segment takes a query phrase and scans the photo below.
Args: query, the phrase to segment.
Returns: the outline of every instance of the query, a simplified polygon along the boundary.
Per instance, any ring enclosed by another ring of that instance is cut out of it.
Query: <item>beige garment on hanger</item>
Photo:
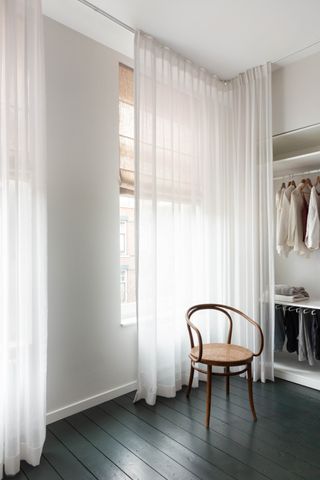
[[[320,195],[318,194],[315,186],[313,186],[311,190],[307,221],[307,225],[305,243],[308,248],[313,249],[320,249]]]
[[[305,236],[305,226],[306,228],[304,217],[306,217],[307,200],[304,197],[301,190],[304,186],[304,183],[300,183],[291,193],[291,198],[289,214],[288,229],[288,236],[287,245],[293,248],[294,251],[301,255],[305,255],[309,252],[304,242]]]

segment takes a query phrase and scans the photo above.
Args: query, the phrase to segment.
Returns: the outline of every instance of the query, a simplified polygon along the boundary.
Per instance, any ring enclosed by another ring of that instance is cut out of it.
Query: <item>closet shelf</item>
[[[275,355],[275,361],[274,366],[275,372],[275,376],[279,378],[315,389],[320,390],[320,362],[316,361],[315,365],[311,367],[305,362],[299,362],[295,354],[285,352],[277,353]]]
[[[291,157],[307,152],[319,150],[320,146],[320,124],[316,124],[279,134],[273,136],[273,152],[274,158],[279,160],[286,157]]]
[[[311,152],[290,157],[284,158],[280,160],[274,160],[273,165],[273,171],[275,175],[287,174],[291,174],[298,173],[303,170],[320,170],[320,150],[316,150],[318,151]]]
[[[308,298],[310,299],[303,300],[296,302],[276,301],[275,299],[275,304],[281,305],[292,306],[309,308],[314,309],[320,309],[320,298]]]

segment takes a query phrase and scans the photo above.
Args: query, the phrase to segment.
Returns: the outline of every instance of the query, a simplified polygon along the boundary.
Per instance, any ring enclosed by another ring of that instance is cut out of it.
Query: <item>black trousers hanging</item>
[[[299,316],[296,310],[291,311],[288,309],[286,309],[284,320],[287,339],[287,351],[291,353],[298,352],[298,346],[299,326]]]

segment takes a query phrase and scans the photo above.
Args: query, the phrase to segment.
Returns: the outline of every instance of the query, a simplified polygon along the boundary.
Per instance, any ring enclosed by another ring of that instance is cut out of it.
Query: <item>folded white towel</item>
[[[276,302],[277,301],[295,302],[302,301],[310,299],[309,298],[309,296],[301,295],[293,295],[291,296],[287,295],[283,295],[275,294],[274,298]]]

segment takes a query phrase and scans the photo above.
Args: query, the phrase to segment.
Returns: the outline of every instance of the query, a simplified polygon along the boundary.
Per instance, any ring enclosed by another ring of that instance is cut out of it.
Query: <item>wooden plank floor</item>
[[[254,384],[254,393],[258,422],[252,422],[247,395],[246,382],[240,378],[232,378],[230,398],[226,399],[223,380],[214,376],[213,383],[212,414],[210,431],[204,427],[205,407],[205,384],[201,383],[199,389],[193,390],[189,402],[185,396],[185,389],[177,394],[175,399],[159,398],[155,407],[149,407],[143,402],[132,404],[133,394],[126,395],[48,426],[47,438],[40,467],[33,468],[23,462],[20,474],[12,478],[18,480],[93,480],[121,479],[148,480],[168,479],[173,480],[209,479],[226,480],[234,479],[243,480],[293,480],[297,479],[320,480],[320,392],[280,380],[274,383]]]

